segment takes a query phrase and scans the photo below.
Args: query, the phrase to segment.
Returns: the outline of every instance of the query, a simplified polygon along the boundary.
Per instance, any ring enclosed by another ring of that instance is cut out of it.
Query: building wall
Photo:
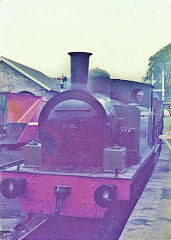
[[[33,81],[10,66],[2,61],[0,61],[0,92],[4,91],[5,92],[12,92],[17,93],[23,91],[27,91],[39,96],[43,96],[45,100],[47,100],[51,98],[55,93],[54,92],[50,92],[45,89]]]

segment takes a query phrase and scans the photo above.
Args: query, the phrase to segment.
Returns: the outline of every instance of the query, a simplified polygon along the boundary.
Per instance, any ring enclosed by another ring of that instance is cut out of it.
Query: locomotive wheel
[[[130,210],[130,208],[129,201],[121,201],[116,203],[118,204],[112,210],[112,207],[108,208],[105,213],[99,230],[100,238],[102,240],[118,240],[120,235],[127,220],[129,216]]]

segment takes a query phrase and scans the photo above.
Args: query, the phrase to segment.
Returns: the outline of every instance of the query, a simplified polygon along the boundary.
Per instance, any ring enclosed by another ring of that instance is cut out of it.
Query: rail
[[[17,170],[19,170],[21,164],[25,162],[24,161],[22,158],[21,160],[19,160],[8,163],[1,165],[0,166],[0,170],[3,170],[10,167],[17,166]]]
[[[169,139],[170,141],[171,139],[171,135],[168,134],[168,136],[166,132],[166,135],[160,135],[159,138],[165,141],[170,151],[171,151],[171,141],[169,143]]]
[[[48,221],[48,219],[45,219],[43,220],[37,225],[29,231],[24,235],[19,238],[18,240],[28,240],[26,239],[30,236],[29,235],[34,233],[34,231],[35,231],[41,227],[42,225]]]

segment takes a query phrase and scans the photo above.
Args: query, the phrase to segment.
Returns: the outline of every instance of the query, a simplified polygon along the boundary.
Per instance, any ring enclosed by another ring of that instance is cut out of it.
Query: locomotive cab
[[[111,89],[110,96],[115,102],[115,107],[119,121],[120,134],[119,135],[119,145],[126,147],[127,155],[127,165],[137,164],[149,150],[152,145],[153,123],[152,100],[152,91],[154,87],[150,85],[139,82],[117,79],[111,79]]]

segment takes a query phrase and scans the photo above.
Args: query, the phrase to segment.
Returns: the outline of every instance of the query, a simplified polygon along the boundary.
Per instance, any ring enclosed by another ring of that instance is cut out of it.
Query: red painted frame
[[[112,179],[110,178],[74,176],[55,175],[45,174],[38,174],[18,172],[2,172],[1,175],[2,180],[7,177],[22,178],[26,179],[27,186],[26,187],[26,193],[18,197],[20,203],[22,207],[23,211],[27,212],[47,214],[54,214],[54,186],[67,186],[71,187],[71,195],[67,196],[63,205],[60,215],[69,216],[83,217],[96,218],[102,218],[106,209],[100,207],[95,203],[94,198],[94,190],[103,184],[112,184],[117,186],[117,201],[122,200],[130,200],[130,179],[122,179],[116,178]]]

